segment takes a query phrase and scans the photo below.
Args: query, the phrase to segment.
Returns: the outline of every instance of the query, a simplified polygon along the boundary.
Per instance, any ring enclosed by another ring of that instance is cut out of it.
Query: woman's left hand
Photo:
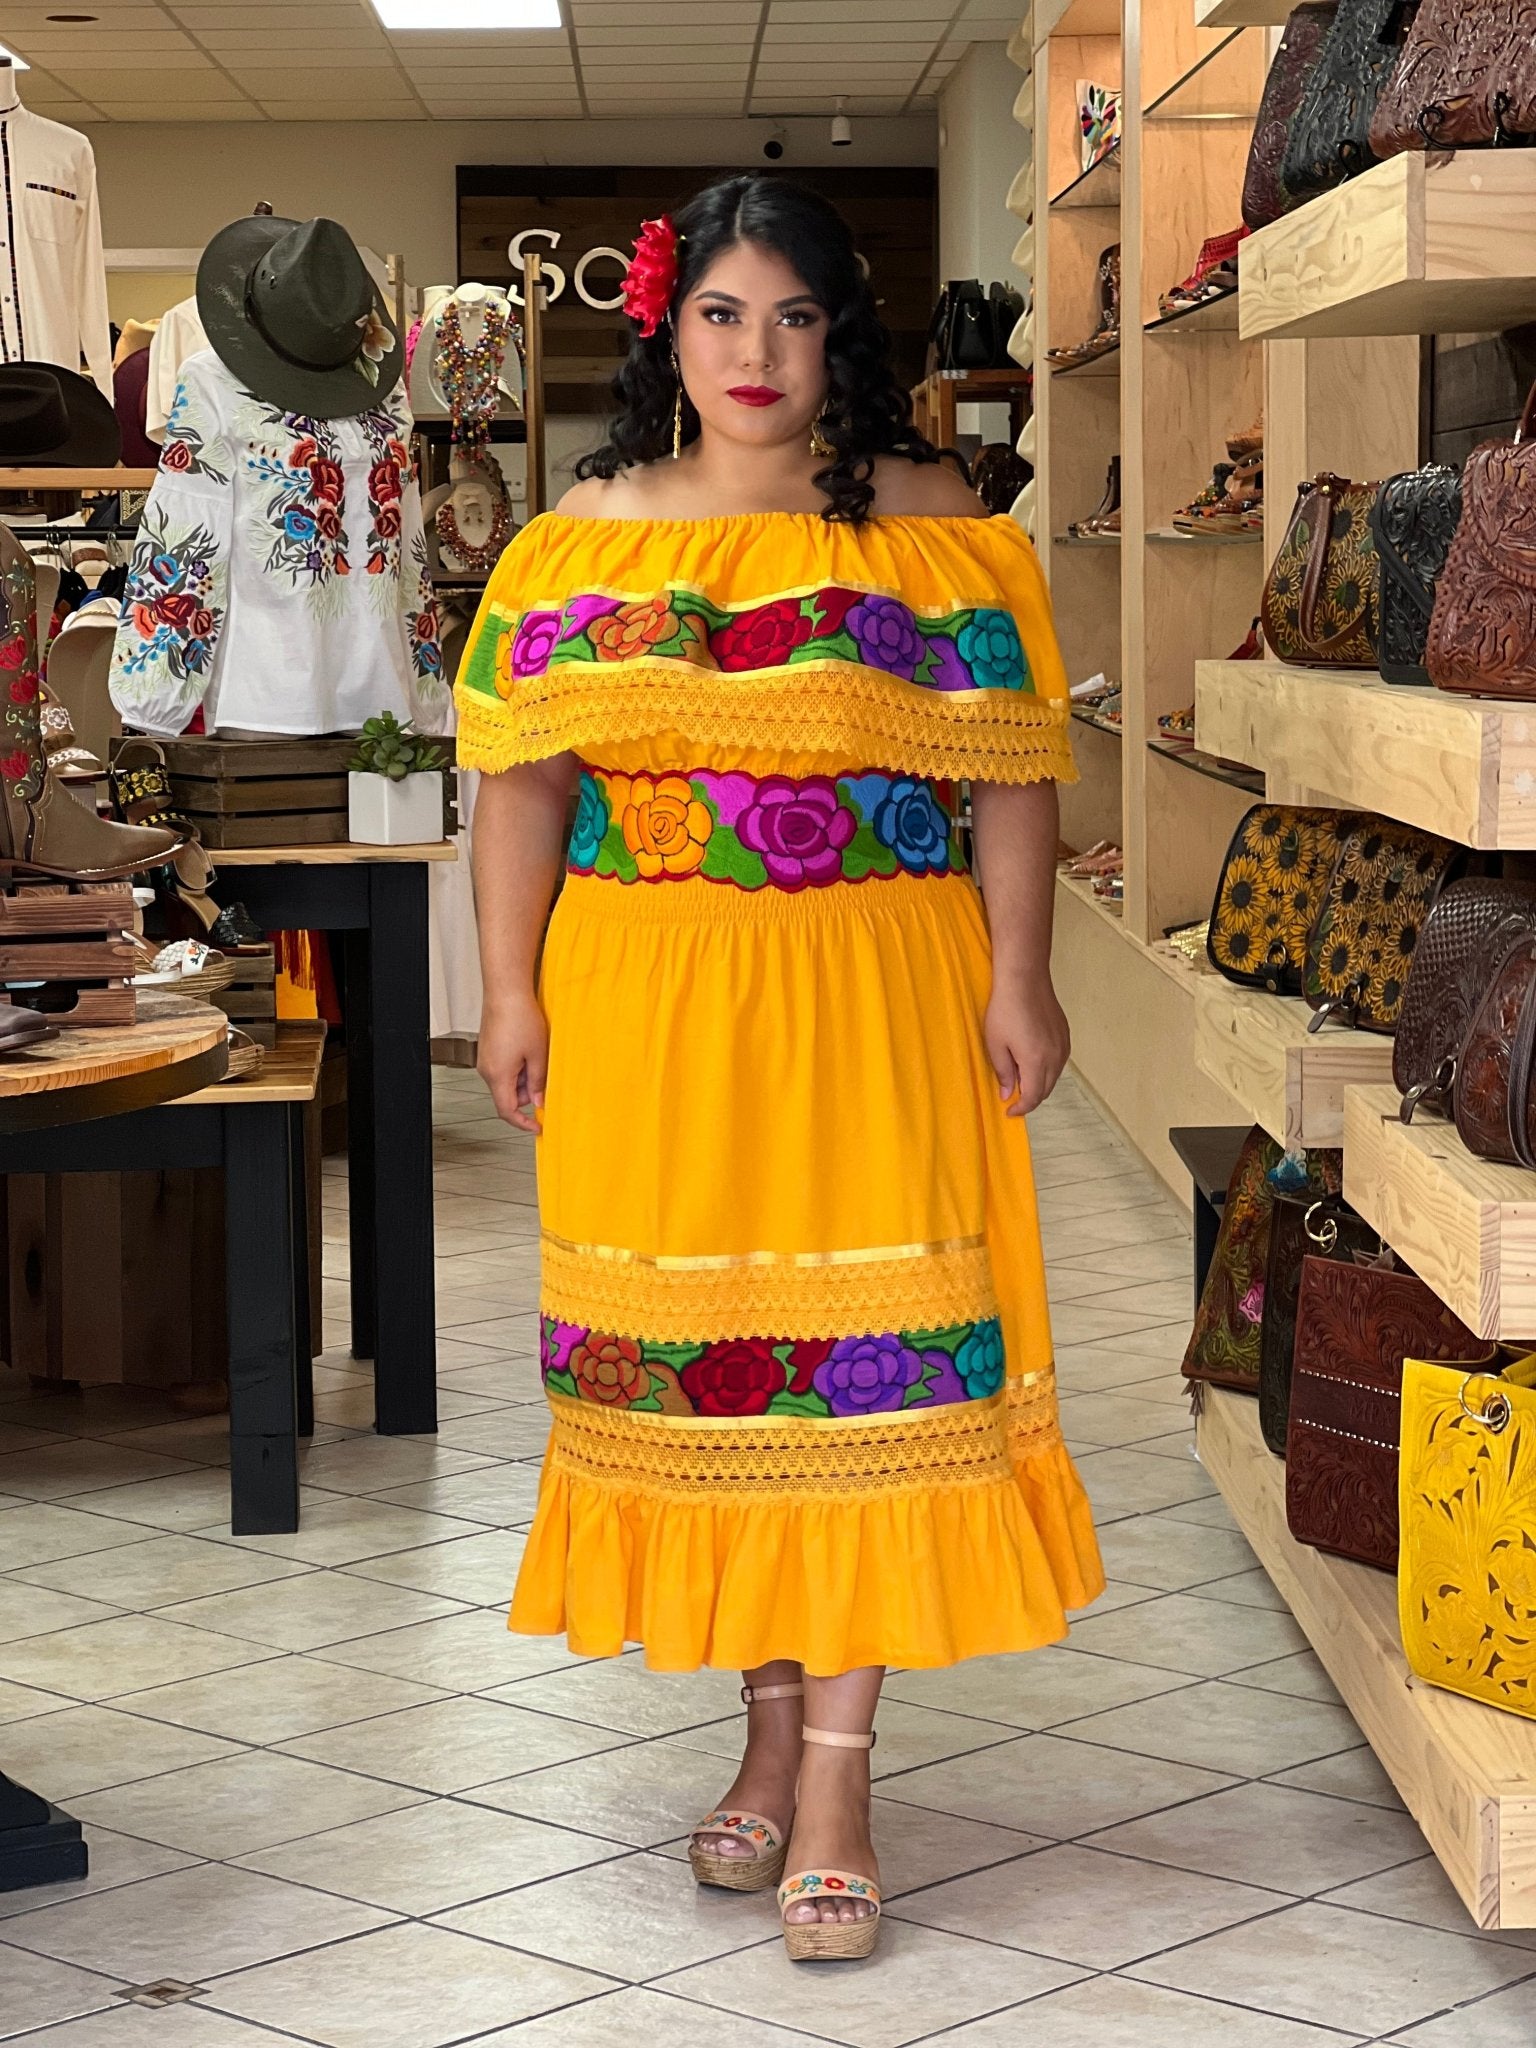
[[[1024,990],[994,987],[984,1021],[985,1043],[1009,1116],[1023,1116],[1040,1106],[1052,1092],[1071,1054],[1069,1024],[1048,980],[1043,977],[1038,985]]]

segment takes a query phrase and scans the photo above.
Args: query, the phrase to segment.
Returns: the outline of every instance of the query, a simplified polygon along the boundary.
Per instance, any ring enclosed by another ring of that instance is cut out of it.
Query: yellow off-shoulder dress
[[[552,1042],[538,1169],[542,1240],[541,1363],[554,1419],[537,1512],[509,1616],[516,1631],[565,1634],[577,1654],[612,1655],[633,1642],[664,1672],[795,1659],[820,1676],[874,1663],[922,1667],[1051,1643],[1104,1585],[1087,1499],[1061,1438],[1026,1125],[1005,1117],[981,1036],[991,972],[985,914],[952,822],[955,780],[1071,779],[1067,690],[1036,556],[1010,519],[883,517],[858,528],[777,512],[650,523],[542,515],[522,529],[491,578],[458,680],[459,761],[491,772],[569,751],[582,762],[577,813],[540,975]]]

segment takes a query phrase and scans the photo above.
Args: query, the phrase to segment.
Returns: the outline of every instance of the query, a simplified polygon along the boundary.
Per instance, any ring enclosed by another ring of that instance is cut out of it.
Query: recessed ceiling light
[[[6,60],[15,70],[24,71],[31,68],[27,61],[15,53],[6,45],[0,43],[0,59]]]
[[[374,8],[386,29],[430,31],[548,29],[562,27],[559,0],[373,0]]]

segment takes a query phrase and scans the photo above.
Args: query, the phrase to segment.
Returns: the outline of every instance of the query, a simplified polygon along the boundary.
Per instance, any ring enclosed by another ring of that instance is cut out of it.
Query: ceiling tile
[[[369,67],[312,69],[307,63],[301,70],[275,56],[266,65],[231,67],[231,76],[254,98],[263,102],[274,94],[291,98],[295,84],[302,84],[307,98],[333,100],[335,95],[359,95],[376,107],[382,103],[413,99],[408,87],[393,64],[382,70]]]
[[[303,122],[341,120],[356,121],[426,120],[422,107],[414,100],[365,103],[361,100],[333,102],[310,100],[300,101],[261,101],[262,112],[271,120]]]
[[[338,90],[338,75],[344,72],[377,78],[382,74],[398,77],[400,68],[392,51],[363,48],[354,51],[332,50],[306,50],[302,57],[302,71],[314,73],[317,83],[323,79],[325,91]],[[297,67],[290,60],[288,47],[269,44],[265,50],[222,54],[222,67],[232,75],[244,79],[255,73],[265,82],[274,68],[281,65],[281,75],[294,80]]]
[[[579,99],[542,98],[537,108],[525,110],[511,107],[500,101],[474,101],[466,97],[462,99],[441,99],[429,97],[426,103],[433,118],[445,121],[579,118],[583,111]]]
[[[325,28],[357,30],[359,24],[356,7],[319,0],[312,6],[290,5],[257,6],[246,4],[235,10],[198,3],[174,8],[175,17],[194,34],[204,29],[243,28],[270,32],[275,41],[288,31]]]
[[[202,31],[198,38],[199,44],[222,62],[245,51],[268,55],[276,48],[285,53],[322,51],[357,52],[390,49],[384,39],[370,40],[351,32],[331,29],[290,30],[279,37],[270,32],[252,29]]]
[[[693,33],[689,24],[652,25],[652,32],[647,36],[643,25],[637,24],[608,24],[582,28],[578,35],[579,46],[583,53],[602,50],[608,47],[628,47],[644,40],[649,46],[677,47],[680,35]],[[710,25],[708,46],[751,48],[756,39],[756,22]]]
[[[771,26],[786,22],[814,23],[825,21],[845,21],[861,26],[873,36],[889,23],[919,21],[933,24],[936,33],[948,24],[952,11],[939,0],[878,0],[878,22],[871,24],[871,7],[860,0],[773,0],[769,19]]]
[[[781,41],[763,44],[760,62],[781,67],[793,63],[810,85],[824,82],[826,75],[822,67],[830,65],[846,70],[846,82],[855,86],[871,54],[870,43],[828,41],[805,45]],[[934,47],[932,42],[882,38],[878,44],[879,60],[920,65],[931,59]]]
[[[215,120],[220,124],[233,120],[260,120],[262,116],[259,108],[248,100],[220,101],[215,106],[199,100],[166,98],[152,101],[97,101],[105,118],[112,121],[135,122],[210,122]]]
[[[28,37],[21,53],[39,68],[64,66],[114,53],[189,51],[195,47],[185,34],[166,25],[162,15],[160,30],[136,30],[127,32],[103,26],[80,27],[70,30],[55,27],[47,34]]]

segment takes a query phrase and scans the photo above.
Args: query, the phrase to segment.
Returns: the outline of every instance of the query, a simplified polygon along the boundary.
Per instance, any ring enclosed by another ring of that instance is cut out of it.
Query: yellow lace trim
[[[660,1343],[720,1341],[770,1333],[779,1338],[842,1337],[851,1332],[942,1328],[999,1314],[984,1238],[820,1254],[747,1254],[734,1258],[664,1259],[603,1245],[577,1244],[546,1232],[542,1240],[541,1308],[556,1319]]]
[[[514,698],[503,702],[461,687],[457,693],[459,765],[496,772],[564,752],[676,731],[701,748],[742,746],[836,756],[840,760],[896,767],[915,775],[1022,783],[1042,779],[1076,781],[1064,705],[1026,692],[1001,690],[943,693],[850,663],[804,664],[750,673],[680,672],[674,663],[640,660],[601,666],[570,663],[518,686]]]
[[[547,1466],[577,1480],[613,1490],[696,1502],[702,1498],[783,1495],[806,1499],[920,1493],[939,1487],[989,1485],[1014,1479],[1014,1462],[1059,1443],[1053,1371],[1046,1369],[1009,1384],[1006,1395],[889,1416],[850,1419],[764,1418],[747,1421],[653,1416],[550,1395],[553,1422]]]

